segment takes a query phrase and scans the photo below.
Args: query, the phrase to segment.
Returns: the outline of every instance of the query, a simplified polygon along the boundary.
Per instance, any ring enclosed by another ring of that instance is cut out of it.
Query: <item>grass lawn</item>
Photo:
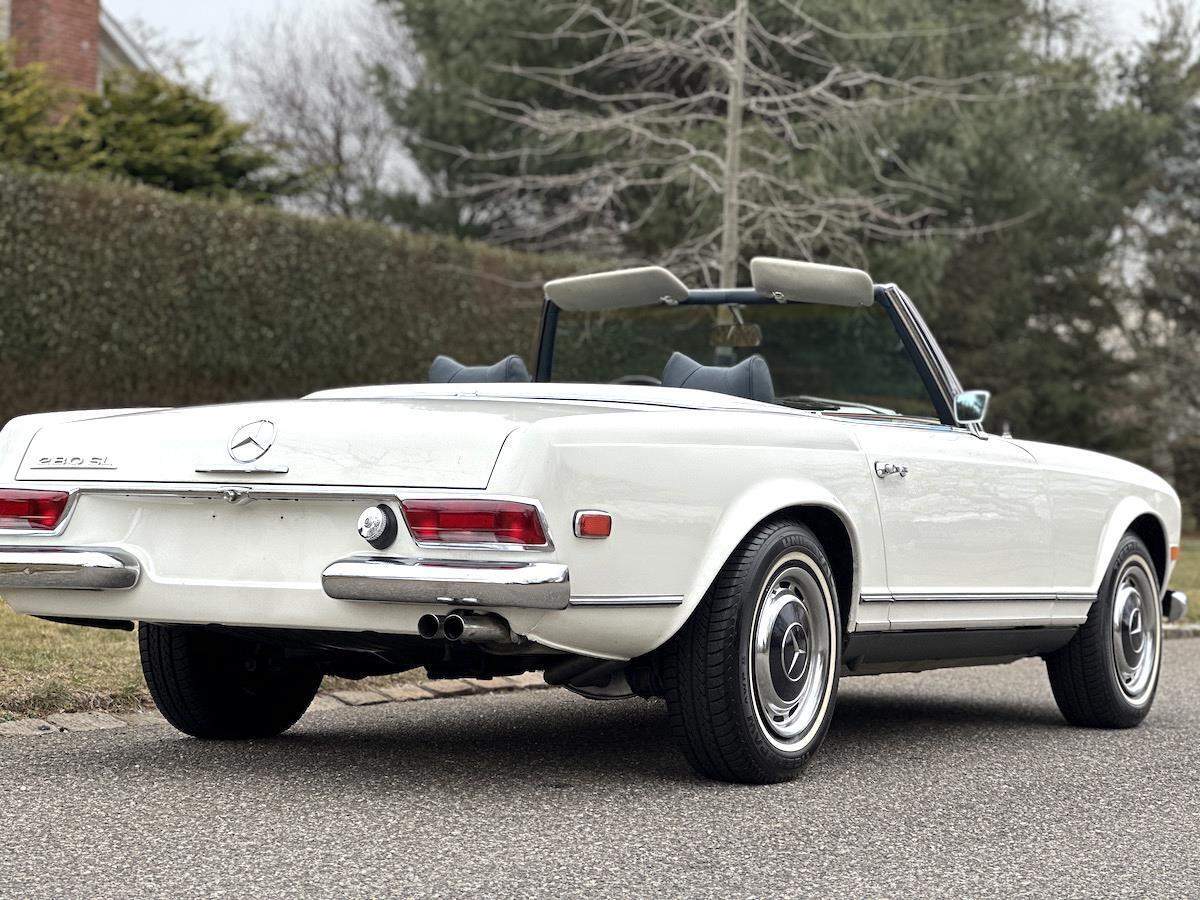
[[[92,710],[132,710],[151,703],[141,672],[135,633],[55,624],[16,614],[0,599],[0,721],[65,712]],[[326,677],[323,689],[359,689],[424,679],[424,668],[396,675],[352,681]]]
[[[1200,623],[1200,534],[1190,534],[1183,538],[1181,555],[1170,583],[1171,588],[1183,591],[1189,595],[1189,607],[1185,622]]]
[[[61,711],[76,711],[94,709],[127,709],[140,706],[148,697],[140,671],[136,638],[132,633],[54,624],[15,613],[0,600],[0,719],[40,715]]]
[[[138,708],[150,701],[139,668],[136,638],[132,633],[59,625],[15,614],[0,600],[0,720],[65,711]],[[1200,534],[1191,534],[1183,540],[1183,552],[1170,586],[1188,593],[1192,600],[1187,621],[1200,623]],[[353,682],[327,678],[325,688],[360,687],[420,679],[425,673],[420,669],[397,676]]]

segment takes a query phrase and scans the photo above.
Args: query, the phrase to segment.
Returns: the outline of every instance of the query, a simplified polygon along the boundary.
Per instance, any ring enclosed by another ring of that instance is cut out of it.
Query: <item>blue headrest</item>
[[[756,354],[731,367],[713,366],[704,366],[681,353],[674,352],[663,370],[662,386],[678,387],[715,392],[769,403],[774,402],[775,397],[772,380],[766,360],[760,355]]]
[[[429,379],[430,383],[525,383],[533,381],[524,362],[518,355],[512,354],[492,366],[464,366],[453,359],[443,355],[438,355],[430,366]]]

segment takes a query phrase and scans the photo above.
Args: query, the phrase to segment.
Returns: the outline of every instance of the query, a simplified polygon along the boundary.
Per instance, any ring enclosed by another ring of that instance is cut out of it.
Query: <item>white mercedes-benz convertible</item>
[[[718,779],[763,783],[793,777],[824,739],[841,677],[1044,657],[1057,704],[1071,723],[1109,728],[1135,726],[1151,708],[1160,672],[1163,621],[1181,616],[1187,598],[1165,589],[1180,547],[1180,504],[1169,485],[1146,469],[1094,453],[991,435],[982,426],[988,394],[964,391],[912,302],[895,285],[875,285],[862,271],[759,257],[748,290],[690,290],[667,270],[653,266],[547,283],[539,352],[532,377],[519,357],[475,368],[439,356],[426,384],[328,390],[297,400],[190,408],[59,413],[15,418],[0,433],[0,592],[17,611],[59,622],[138,629],[144,675],[158,707],[174,726],[201,739],[278,735],[303,715],[325,673],[356,677],[425,667],[431,677],[487,677],[533,671],[590,698],[664,697],[676,741],[695,769]]]

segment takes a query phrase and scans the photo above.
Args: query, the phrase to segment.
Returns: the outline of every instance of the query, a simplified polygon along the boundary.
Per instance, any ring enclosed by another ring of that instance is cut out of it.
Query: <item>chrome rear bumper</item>
[[[565,565],[542,562],[445,561],[375,556],[352,556],[334,562],[323,571],[322,582],[325,593],[334,599],[436,604],[454,606],[511,607],[559,610],[567,608],[570,598],[569,572]]]
[[[1186,613],[1188,602],[1188,598],[1186,594],[1180,591],[1168,591],[1164,598],[1164,610],[1165,617],[1168,622],[1174,622],[1180,620]]]
[[[0,588],[74,590],[124,590],[134,587],[140,578],[140,565],[133,556],[124,551],[110,548],[20,547],[0,547]]]

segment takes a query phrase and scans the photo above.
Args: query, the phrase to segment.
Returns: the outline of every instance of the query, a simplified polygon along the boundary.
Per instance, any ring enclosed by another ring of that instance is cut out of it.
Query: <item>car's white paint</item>
[[[969,585],[985,586],[989,592],[1016,596],[1031,593],[1054,594],[1050,511],[1043,474],[1032,455],[1011,441],[980,437],[966,429],[943,426],[900,427],[878,420],[855,426],[856,439],[870,461],[889,462],[907,467],[907,475],[874,479],[883,531],[888,587],[893,594],[931,595],[960,592]]]
[[[485,488],[502,441],[520,424],[553,415],[569,415],[577,411],[569,407],[549,408],[525,405],[442,404],[432,399],[406,403],[403,415],[373,414],[369,405],[331,401],[261,403],[237,406],[216,406],[125,415],[79,422],[47,423],[36,433],[25,453],[17,476],[19,480],[125,481],[176,482],[198,480],[198,468],[229,466],[230,422],[236,427],[263,418],[277,426],[275,444],[263,461],[280,462],[289,468],[282,480],[290,483]],[[54,459],[76,455],[106,458],[115,469],[64,469],[54,466]]]
[[[760,520],[794,506],[822,506],[837,514],[850,532],[856,561],[848,624],[852,631],[1081,623],[1118,539],[1137,515],[1152,514],[1172,545],[1180,539],[1179,503],[1169,485],[1145,469],[1097,454],[940,427],[804,412],[698,391],[632,386],[537,384],[387,386],[324,392],[302,400],[122,414],[61,414],[13,420],[0,435],[0,482],[22,486],[61,484],[81,493],[62,535],[5,535],[5,545],[120,547],[141,561],[144,577],[132,591],[99,593],[9,589],[4,596],[18,611],[42,615],[411,633],[428,606],[332,600],[321,589],[320,573],[332,560],[369,549],[354,531],[358,514],[367,503],[419,496],[499,494],[540,499],[555,547],[544,551],[439,550],[449,559],[547,559],[570,566],[572,596],[583,602],[561,611],[504,610],[513,630],[548,646],[617,659],[639,656],[670,638],[686,620],[729,555]],[[262,417],[277,423],[277,443],[261,461],[289,466],[288,473],[223,476],[193,471],[223,457],[235,429]],[[571,519],[578,509],[602,509],[614,515],[613,536],[601,541],[574,538]],[[105,455],[116,469],[53,471],[31,469],[31,461],[49,454]],[[220,488],[233,484],[278,497],[234,505],[220,500]],[[908,477],[877,478],[875,461],[906,464]],[[427,557],[403,531],[389,554]]]

